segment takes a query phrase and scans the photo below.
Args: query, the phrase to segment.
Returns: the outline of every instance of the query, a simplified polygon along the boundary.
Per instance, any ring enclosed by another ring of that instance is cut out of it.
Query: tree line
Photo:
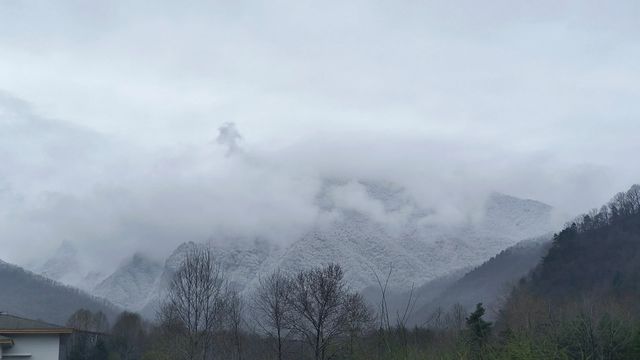
[[[422,353],[426,344],[439,336],[456,338],[467,330],[475,334],[477,347],[488,336],[490,324],[481,319],[485,309],[481,307],[468,318],[461,306],[454,307],[450,313],[438,320],[437,330],[409,329],[404,325],[410,314],[407,310],[395,324],[389,320],[388,308],[384,302],[380,306],[384,315],[380,316],[358,293],[350,290],[344,278],[344,272],[340,265],[332,264],[301,271],[291,275],[278,271],[261,278],[255,291],[245,297],[230,285],[210,251],[204,248],[193,248],[186,256],[172,279],[165,299],[158,311],[156,321],[147,323],[137,314],[128,312],[120,313],[112,327],[103,313],[81,309],[70,317],[67,326],[79,330],[66,345],[67,358],[71,360],[159,360],[170,359],[199,360],[222,359],[312,359],[316,360],[339,359],[391,359],[401,355],[406,358]]]
[[[122,313],[111,327],[102,314],[81,311],[73,315],[68,325],[86,330],[88,334],[109,334],[102,336],[87,336],[91,341],[74,341],[69,348],[71,360],[147,360],[182,359],[186,360],[305,359],[321,360],[336,359],[467,359],[471,360],[534,359],[640,359],[640,212],[640,187],[634,186],[628,192],[619,194],[606,206],[583,216],[555,235],[553,244],[539,266],[515,287],[498,312],[488,315],[482,303],[469,310],[458,304],[446,309],[437,309],[425,324],[410,328],[406,326],[416,300],[409,296],[406,307],[393,317],[386,303],[387,280],[379,279],[381,302],[373,307],[365,302],[361,295],[351,290],[345,281],[343,269],[335,263],[290,274],[277,271],[260,278],[254,292],[241,294],[231,285],[212,254],[207,249],[195,248],[190,251],[175,274],[154,322],[148,324],[136,314]]]
[[[209,251],[200,249],[189,253],[173,279],[166,299],[152,323],[144,321],[138,314],[127,312],[121,313],[111,327],[104,314],[81,310],[72,315],[67,325],[82,330],[67,347],[67,358],[71,360],[131,360],[290,359],[473,359],[637,359],[640,354],[640,322],[630,309],[614,303],[589,303],[558,306],[541,297],[522,291],[515,292],[498,315],[495,324],[486,320],[486,309],[480,303],[470,312],[457,303],[447,310],[438,309],[423,326],[409,328],[404,324],[411,311],[396,316],[395,322],[390,319],[384,297],[376,311],[367,305],[359,294],[348,290],[340,265],[332,264],[287,275],[277,271],[261,279],[255,291],[246,298],[230,287]]]
[[[231,286],[210,251],[204,248],[194,248],[189,251],[173,277],[165,299],[158,310],[156,322],[147,324],[136,314],[124,312],[110,329],[103,314],[80,310],[71,316],[67,325],[82,331],[86,334],[99,333],[109,334],[96,341],[76,341],[70,348],[69,359],[203,359],[247,359],[266,358],[284,359],[301,358],[326,359],[335,358],[350,340],[353,347],[354,339],[370,329],[373,322],[373,312],[360,295],[350,290],[345,281],[343,269],[337,263],[288,275],[278,271],[260,279],[256,291],[248,299]]]

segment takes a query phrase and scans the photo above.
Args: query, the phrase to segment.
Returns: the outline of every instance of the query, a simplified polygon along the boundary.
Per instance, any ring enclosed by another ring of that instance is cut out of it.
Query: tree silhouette
[[[476,305],[476,310],[467,317],[466,320],[470,345],[472,354],[477,358],[481,359],[482,358],[481,354],[487,341],[491,331],[492,323],[486,321],[482,318],[485,314],[485,310],[481,302]]]

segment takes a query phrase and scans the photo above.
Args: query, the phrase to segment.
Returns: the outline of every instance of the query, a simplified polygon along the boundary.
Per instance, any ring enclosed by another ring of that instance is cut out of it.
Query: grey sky
[[[570,214],[598,205],[640,178],[631,158],[640,151],[640,22],[640,4],[636,1],[321,1],[75,1],[0,0],[0,194],[3,198],[0,244],[20,239],[46,251],[68,238],[94,249],[104,242],[124,243],[132,251],[161,242],[160,252],[185,239],[199,239],[217,231],[272,231],[277,234],[292,232],[315,217],[311,199],[323,176],[380,177],[402,183],[426,202],[443,209],[453,203],[463,209],[473,194],[496,190],[547,202]],[[235,157],[217,143],[219,127],[234,122],[243,151]],[[37,251],[18,249],[7,252],[6,260],[25,261]],[[187,209],[205,206],[204,210],[191,215]]]

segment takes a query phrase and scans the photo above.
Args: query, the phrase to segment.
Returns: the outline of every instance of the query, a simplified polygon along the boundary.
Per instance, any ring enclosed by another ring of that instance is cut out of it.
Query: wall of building
[[[12,359],[11,355],[31,355],[30,360],[55,360],[59,359],[59,351],[60,339],[59,335],[48,335],[50,334],[32,335],[25,334],[19,335],[12,335],[9,336],[14,340],[14,346],[10,348],[5,349],[2,355],[2,359]]]

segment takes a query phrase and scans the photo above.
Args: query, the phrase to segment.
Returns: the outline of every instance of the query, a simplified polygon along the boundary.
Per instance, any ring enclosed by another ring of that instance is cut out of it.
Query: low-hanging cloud
[[[547,201],[567,212],[576,211],[576,202],[583,201],[586,193],[593,202],[598,192],[605,198],[612,192],[607,169],[590,166],[568,166],[549,155],[518,153],[483,144],[476,144],[368,133],[353,134],[327,133],[303,139],[286,148],[270,149],[247,146],[239,153],[237,141],[241,132],[232,124],[221,125],[220,135],[231,129],[231,142],[176,147],[150,152],[91,131],[44,118],[34,113],[26,103],[11,101],[6,96],[1,104],[2,114],[11,113],[10,121],[0,121],[4,140],[23,134],[39,137],[37,142],[3,143],[0,153],[4,159],[0,234],[6,260],[24,263],[42,257],[66,240],[78,246],[89,268],[109,268],[135,251],[142,251],[161,258],[183,241],[223,241],[230,238],[261,238],[282,243],[293,241],[310,228],[323,215],[317,197],[327,179],[344,179],[342,185],[334,187],[329,194],[337,206],[367,213],[382,223],[400,226],[409,210],[403,207],[389,212],[381,202],[368,196],[359,181],[384,181],[394,184],[422,207],[433,211],[429,221],[446,224],[466,221],[480,211],[485,197],[494,190]],[[231,148],[239,156],[228,156]]]

